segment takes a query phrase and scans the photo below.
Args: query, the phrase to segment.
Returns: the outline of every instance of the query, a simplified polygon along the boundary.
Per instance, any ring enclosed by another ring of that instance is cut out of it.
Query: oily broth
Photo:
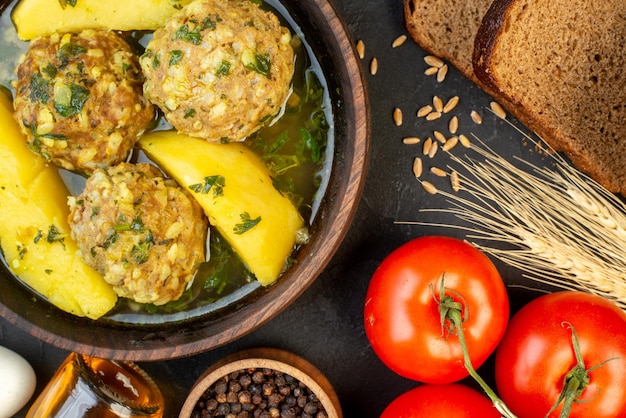
[[[300,142],[302,129],[315,130],[321,146],[320,161],[314,162],[309,158],[298,165],[274,176],[276,187],[290,196],[309,225],[315,217],[328,184],[334,151],[334,130],[331,104],[327,85],[320,65],[300,28],[289,14],[285,7],[276,0],[265,0],[263,7],[272,11],[278,16],[284,26],[289,27],[296,41],[294,47],[296,58],[293,80],[294,93],[288,103],[285,113],[275,124],[264,127],[245,142],[278,171],[284,162],[286,167],[302,149]],[[150,324],[176,322],[214,312],[238,302],[260,287],[222,238],[211,228],[207,245],[207,256],[211,258],[201,265],[192,284],[179,300],[160,306],[139,304],[121,297],[115,308],[99,320],[130,324]],[[0,15],[0,83],[10,89],[19,56],[27,50],[28,42],[19,41],[10,18],[15,1]],[[83,190],[85,178],[61,169],[61,174],[72,194],[77,195]],[[273,143],[285,135],[289,138],[276,154],[268,155],[267,151]],[[134,33],[128,39],[144,46],[150,35]],[[138,149],[130,157],[131,161],[149,162],[148,158]],[[162,118],[155,126],[155,130],[172,129]],[[313,94],[317,96],[316,100],[307,102],[303,99]],[[221,272],[217,280],[214,273],[218,268]],[[299,106],[291,106],[297,101]]]

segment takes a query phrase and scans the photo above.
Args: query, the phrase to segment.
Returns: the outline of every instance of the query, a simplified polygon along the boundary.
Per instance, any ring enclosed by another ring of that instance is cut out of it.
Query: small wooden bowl
[[[329,418],[343,418],[339,400],[330,382],[315,366],[300,356],[283,350],[270,348],[258,348],[241,351],[228,356],[210,366],[198,379],[194,384],[179,414],[179,418],[190,418],[194,408],[205,391],[219,379],[233,372],[254,368],[258,369],[265,368],[285,373],[306,385],[317,397],[324,408]]]

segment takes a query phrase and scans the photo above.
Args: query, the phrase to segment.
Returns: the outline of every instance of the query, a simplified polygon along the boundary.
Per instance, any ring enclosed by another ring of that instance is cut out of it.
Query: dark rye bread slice
[[[495,0],[485,15],[476,36],[473,60],[475,73],[483,85],[513,114],[554,148],[564,151],[578,169],[587,173],[610,191],[626,194],[626,0],[549,0]]]
[[[425,0],[404,0],[404,7],[405,24],[408,32],[412,39],[424,50],[447,61],[454,66],[465,76],[479,85],[479,82],[474,75],[472,64],[472,54],[474,47],[474,40],[482,19],[493,0],[445,0],[441,1]]]

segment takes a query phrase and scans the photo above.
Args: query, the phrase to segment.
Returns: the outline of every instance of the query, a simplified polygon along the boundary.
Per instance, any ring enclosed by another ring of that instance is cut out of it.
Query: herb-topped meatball
[[[150,100],[162,109],[168,122],[182,133],[216,142],[240,141],[273,119],[289,96],[294,68],[294,54],[289,30],[281,26],[276,16],[249,0],[196,0],[168,21],[164,27],[156,31],[140,61],[145,76],[144,93]]]
[[[169,301],[178,299],[193,278],[199,264],[205,260],[206,237],[208,222],[199,205],[189,194],[172,180],[164,178],[155,165],[122,163],[104,170],[98,169],[89,178],[81,195],[69,198],[71,235],[77,242],[85,262],[104,275],[105,280],[113,286],[118,295],[143,303],[163,304]]]
[[[97,168],[102,168],[124,161],[138,138],[153,120],[155,115],[153,106],[142,94],[143,79],[137,57],[126,42],[114,32],[86,30],[77,34],[57,34],[33,40],[26,54],[22,56],[16,70],[14,116],[26,136],[30,149],[56,164],[69,170],[88,174]]]

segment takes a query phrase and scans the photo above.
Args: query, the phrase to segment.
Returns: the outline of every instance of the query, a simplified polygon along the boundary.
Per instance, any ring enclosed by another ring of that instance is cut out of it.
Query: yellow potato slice
[[[56,32],[64,33],[71,32],[78,32],[85,29],[106,29],[127,31],[136,30],[154,30],[162,26],[168,18],[190,2],[192,0],[77,0],[73,1],[67,0],[20,0],[11,13],[11,17],[20,39],[29,40],[39,36],[51,35]]]
[[[173,131],[160,131],[147,134],[139,140],[140,146],[149,157],[158,164],[182,186],[189,189],[204,209],[211,223],[222,235],[261,284],[269,285],[278,278],[294,248],[297,233],[304,225],[303,219],[290,200],[275,189],[267,169],[260,158],[248,148],[240,143],[218,144],[180,134]]]
[[[56,168],[47,165],[42,157],[35,155],[27,149],[26,142],[12,117],[12,103],[5,92],[0,92],[0,126],[2,130],[0,137],[0,161],[4,162],[0,175],[0,243],[7,265],[22,281],[62,310],[76,315],[96,319],[108,312],[116,303],[117,297],[110,285],[105,282],[102,276],[83,262],[79,254],[77,245],[69,235],[70,229],[67,220],[69,210],[66,201],[69,193]]]

